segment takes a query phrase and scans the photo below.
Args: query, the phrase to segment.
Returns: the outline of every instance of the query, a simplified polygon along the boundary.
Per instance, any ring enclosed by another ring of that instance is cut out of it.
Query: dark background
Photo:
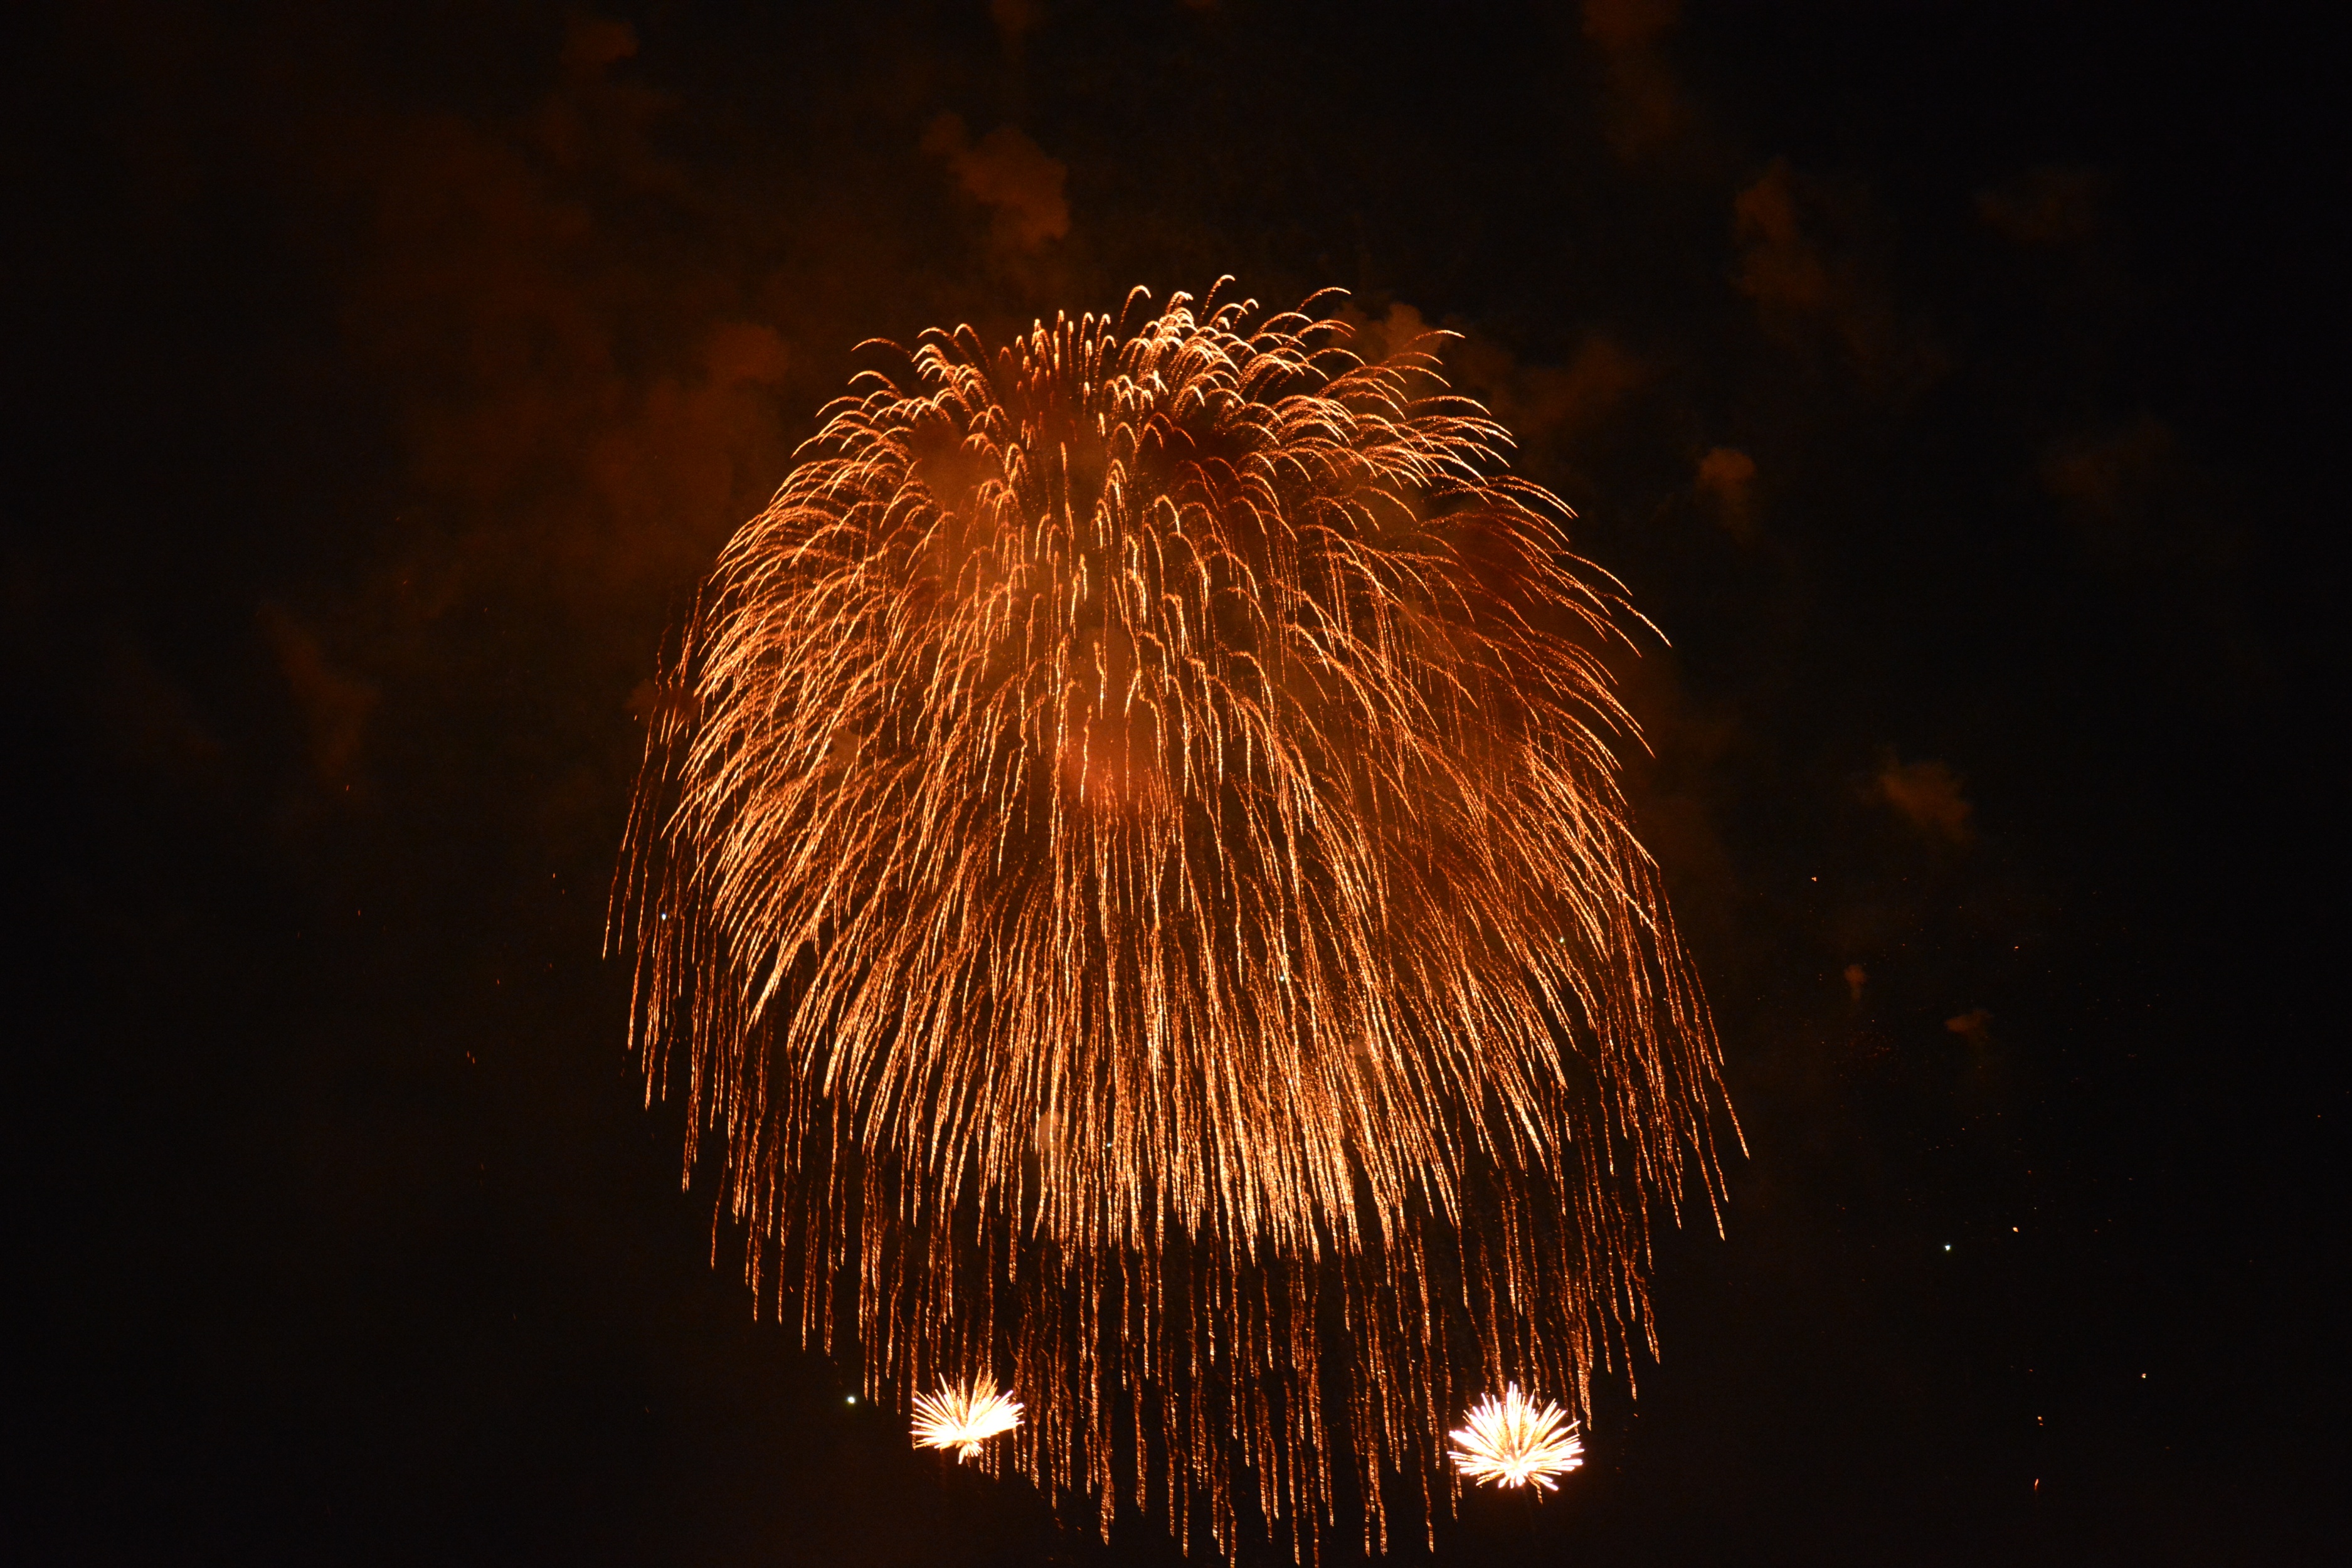
[[[1159,1527],[1058,1531],[1034,1495],[909,1452],[897,1416],[845,1404],[843,1374],[753,1317],[708,1182],[681,1194],[677,1110],[646,1106],[600,926],[655,647],[719,541],[772,489],[863,339],[1206,288],[1224,272],[1270,304],[1343,284],[1371,329],[1451,325],[1456,376],[1519,431],[1524,466],[1580,509],[1579,549],[1620,574],[1667,637],[1625,672],[1655,751],[1630,780],[1715,1001],[1747,1143],[1723,1222],[1671,1235],[1655,1281],[1664,1359],[1603,1390],[1585,1468],[1548,1500],[1480,1494],[1437,1537],[1451,1562],[2317,1563],[2342,1552],[2340,1260],[2340,791],[2317,666],[2342,523],[2344,190],[2328,121],[2341,40],[2247,8],[1947,5],[1284,6],[971,2],[903,9],[621,5],[37,8],[10,22],[5,86],[4,605],[8,679],[10,1334],[5,1552],[16,1562],[1173,1563]]]

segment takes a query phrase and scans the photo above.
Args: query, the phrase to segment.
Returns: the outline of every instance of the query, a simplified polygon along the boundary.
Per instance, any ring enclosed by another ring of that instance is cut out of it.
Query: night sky
[[[722,539],[764,503],[866,340],[967,321],[988,332],[1217,280],[1277,307],[1336,283],[1372,332],[1447,326],[1452,374],[1517,431],[1523,468],[1578,509],[1577,549],[1620,576],[1663,634],[1622,672],[1653,747],[1627,780],[1714,1003],[1746,1143],[1722,1222],[1667,1234],[1654,1279],[1664,1358],[1601,1388],[1587,1466],[1549,1499],[1479,1494],[1437,1536],[1446,1563],[2315,1563],[2343,1550],[2340,1205],[2345,1092],[2337,773],[2317,668],[2342,525],[2344,193],[2328,121],[2341,43],[2242,8],[1827,4],[1301,6],[961,0],[922,6],[63,6],[16,16],[6,52],[0,618],[9,666],[10,1449],[1,1551],[37,1563],[1176,1563],[1162,1526],[1125,1521],[1109,1546],[1029,1490],[910,1451],[896,1416],[845,1402],[850,1374],[758,1321],[709,1175],[680,1191],[682,1122],[626,1055],[627,974],[599,944],[656,649]]]

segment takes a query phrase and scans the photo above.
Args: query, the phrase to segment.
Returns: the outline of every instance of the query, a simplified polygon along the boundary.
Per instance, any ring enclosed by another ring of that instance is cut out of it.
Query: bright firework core
[[[992,1379],[982,1374],[960,1385],[949,1384],[933,1394],[915,1396],[912,1432],[917,1447],[957,1449],[960,1462],[977,1458],[986,1441],[1019,1426],[1023,1406],[997,1390]]]
[[[1567,1412],[1552,1403],[1536,1404],[1511,1384],[1499,1402],[1489,1394],[1469,1412],[1466,1425],[1450,1434],[1454,1446],[1450,1454],[1458,1472],[1468,1479],[1516,1489],[1532,1483],[1547,1490],[1558,1489],[1553,1478],[1582,1465],[1582,1446]]]
[[[616,909],[636,958],[636,1032],[654,1093],[680,1068],[695,1133],[723,1140],[728,1205],[750,1230],[752,1281],[815,1342],[862,1357],[867,1394],[935,1385],[953,1368],[1006,1363],[1033,1402],[1010,1452],[1047,1492],[1164,1508],[1181,1537],[1199,1516],[1230,1547],[1241,1505],[1302,1528],[1360,1505],[1368,1542],[1386,1541],[1383,1474],[1439,1475],[1444,1415],[1512,1369],[1585,1406],[1593,1365],[1646,1342],[1649,1208],[1717,1185],[1710,1120],[1724,1109],[1707,1009],[1617,783],[1617,748],[1638,742],[1602,660],[1639,621],[1612,579],[1570,554],[1564,505],[1507,470],[1507,432],[1439,379],[1436,333],[1362,360],[1344,321],[1175,299],[1155,314],[1137,292],[1118,318],[1061,319],[992,351],[969,329],[923,337],[898,379],[868,372],[807,446],[771,506],[729,542],[685,629],[641,781]]]

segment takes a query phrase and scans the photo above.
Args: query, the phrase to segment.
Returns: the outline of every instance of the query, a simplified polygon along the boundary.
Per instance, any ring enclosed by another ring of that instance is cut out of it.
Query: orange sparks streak
[[[1648,1341],[1648,1207],[1718,1188],[1710,1119],[1725,1109],[1706,1005],[1617,783],[1616,746],[1639,742],[1601,659],[1638,620],[1612,579],[1569,552],[1566,506],[1507,469],[1507,433],[1473,402],[1446,395],[1430,335],[1365,363],[1342,322],[1184,297],[1135,318],[1139,289],[1118,317],[1060,318],[992,353],[968,327],[921,338],[904,383],[868,372],[827,415],[772,504],[729,542],[686,626],[633,810],[615,930],[636,952],[635,1031],[654,1095],[680,1059],[693,1133],[722,1141],[729,1210],[749,1227],[754,1287],[795,1304],[806,1340],[862,1355],[867,1391],[936,1384],[946,1368],[1007,1363],[1033,1403],[1011,1453],[1045,1490],[1160,1507],[1186,1539],[1199,1509],[1228,1551],[1242,1501],[1299,1530],[1335,1519],[1337,1466],[1384,1544],[1383,1473],[1436,1474],[1442,1413],[1510,1366],[1586,1405],[1592,1367]]]

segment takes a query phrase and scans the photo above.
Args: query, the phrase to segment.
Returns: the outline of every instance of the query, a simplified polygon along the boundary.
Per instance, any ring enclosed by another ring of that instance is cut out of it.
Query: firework
[[[960,1385],[946,1383],[935,1394],[915,1396],[912,1432],[918,1447],[957,1448],[960,1463],[978,1457],[983,1443],[1020,1426],[1022,1405],[998,1391],[992,1379],[981,1374]]]
[[[617,936],[635,951],[635,1029],[651,1098],[683,1075],[691,1173],[704,1136],[722,1142],[725,1205],[745,1225],[753,1287],[813,1342],[860,1358],[868,1394],[936,1385],[950,1368],[1007,1363],[1032,1403],[1009,1451],[1048,1493],[1162,1509],[1183,1538],[1201,1518],[1229,1550],[1243,1506],[1307,1533],[1360,1499],[1367,1543],[1387,1542],[1384,1474],[1442,1475],[1442,1415],[1509,1367],[1585,1405],[1591,1372],[1646,1343],[1649,1209],[1719,1190],[1709,1128],[1724,1110],[1706,1005],[1617,784],[1616,748],[1636,742],[1602,660],[1639,621],[1612,579],[1569,552],[1565,506],[1507,470],[1507,433],[1439,379],[1435,335],[1360,359],[1342,321],[1177,296],[1155,313],[1136,292],[1118,317],[1060,318],[991,352],[969,327],[921,338],[898,379],[873,372],[831,408],[772,504],[728,542],[666,669],[615,902]]]
[[[1449,1455],[1458,1473],[1471,1480],[1517,1489],[1531,1482],[1547,1490],[1558,1489],[1553,1478],[1582,1465],[1582,1444],[1567,1412],[1555,1404],[1536,1405],[1511,1384],[1499,1402],[1489,1394],[1468,1414],[1465,1426],[1449,1434],[1454,1445]]]

